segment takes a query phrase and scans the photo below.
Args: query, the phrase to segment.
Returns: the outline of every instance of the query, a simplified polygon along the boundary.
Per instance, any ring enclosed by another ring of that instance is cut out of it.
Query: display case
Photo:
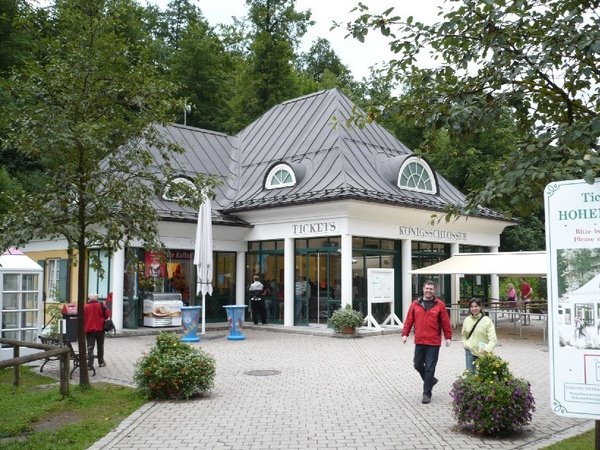
[[[178,293],[151,293],[146,296],[143,301],[143,322],[144,326],[153,327],[164,327],[181,326],[182,322],[181,315],[181,308],[183,305],[182,296]]]

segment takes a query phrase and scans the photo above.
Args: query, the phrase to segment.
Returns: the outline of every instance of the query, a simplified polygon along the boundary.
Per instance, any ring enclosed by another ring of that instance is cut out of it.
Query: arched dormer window
[[[162,196],[164,200],[171,201],[176,201],[181,200],[188,196],[187,194],[191,191],[195,192],[196,188],[195,184],[189,179],[185,177],[175,177],[168,183]]]
[[[416,157],[409,158],[403,163],[399,171],[397,184],[400,188],[419,192],[435,194],[437,191],[434,174],[428,165],[420,158],[415,156]]]
[[[272,168],[266,178],[265,189],[275,189],[293,186],[296,184],[296,178],[293,170],[286,164],[278,164]]]

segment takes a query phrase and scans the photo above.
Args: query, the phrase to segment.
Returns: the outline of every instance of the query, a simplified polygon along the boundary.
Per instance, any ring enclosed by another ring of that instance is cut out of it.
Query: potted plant
[[[477,370],[472,373],[467,371],[454,383],[450,392],[452,399],[453,413],[460,426],[481,435],[489,435],[499,437],[508,435],[527,425],[532,419],[532,414],[535,409],[535,403],[531,390],[531,386],[527,380],[514,377],[509,370],[507,362],[492,354],[487,354],[477,359],[475,363]]]
[[[363,315],[359,311],[353,310],[351,305],[347,304],[345,307],[337,309],[328,321],[336,332],[344,334],[353,334],[356,332],[356,328],[359,327],[363,324],[364,319]]]
[[[150,351],[137,361],[135,365],[134,380],[140,392],[149,399],[186,399],[204,395],[213,387],[216,373],[216,364],[215,359],[200,348],[192,346],[182,341],[175,333],[161,332],[156,339],[156,344]]]

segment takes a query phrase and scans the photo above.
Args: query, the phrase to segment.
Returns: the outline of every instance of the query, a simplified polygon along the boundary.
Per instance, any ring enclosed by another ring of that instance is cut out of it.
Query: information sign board
[[[575,180],[550,183],[544,191],[546,222],[546,246],[548,258],[549,346],[551,387],[550,391],[552,408],[557,415],[600,420],[600,178],[592,185],[582,180]]]

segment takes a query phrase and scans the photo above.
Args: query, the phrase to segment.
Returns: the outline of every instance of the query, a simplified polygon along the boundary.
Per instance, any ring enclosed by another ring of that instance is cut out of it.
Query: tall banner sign
[[[547,185],[544,193],[546,221],[546,246],[548,258],[549,345],[551,389],[551,405],[556,414],[563,416],[600,420],[600,177],[592,185],[580,180],[555,182]]]

